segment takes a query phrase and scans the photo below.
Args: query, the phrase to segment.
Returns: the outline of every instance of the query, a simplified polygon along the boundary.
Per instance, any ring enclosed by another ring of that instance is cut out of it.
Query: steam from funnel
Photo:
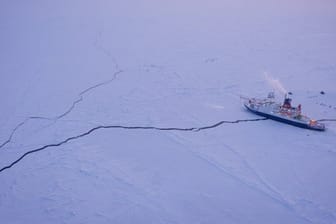
[[[267,74],[267,71],[266,73],[265,71],[264,76],[269,85],[272,86],[273,89],[285,95],[286,95],[288,91],[286,90],[278,79],[275,79]]]

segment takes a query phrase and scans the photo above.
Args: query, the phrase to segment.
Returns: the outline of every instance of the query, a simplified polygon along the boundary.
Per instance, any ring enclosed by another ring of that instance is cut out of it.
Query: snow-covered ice
[[[47,1],[1,1],[0,6],[0,113],[0,222],[8,224],[35,223],[271,223],[310,223],[323,224],[336,223],[336,87],[336,2],[331,0],[313,1],[301,0],[207,1],[175,0]],[[272,88],[265,77],[265,73],[275,78],[289,91],[293,93],[293,104],[302,104],[303,112],[317,119],[324,119],[327,129],[324,133],[306,130],[269,120],[265,120],[243,109],[240,96],[264,97]]]

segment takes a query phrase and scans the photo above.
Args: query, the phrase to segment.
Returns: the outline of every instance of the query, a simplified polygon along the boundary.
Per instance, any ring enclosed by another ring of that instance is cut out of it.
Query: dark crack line
[[[102,33],[101,30],[98,34],[98,35],[95,39],[93,43],[93,45],[97,50],[102,52],[103,54],[111,59],[114,65],[115,69],[115,70],[119,71],[120,70],[119,68],[119,64],[116,59],[112,56],[112,54],[110,50],[99,43],[99,41],[102,37]]]
[[[139,130],[145,130],[168,131],[176,131],[193,132],[197,132],[218,127],[224,124],[234,124],[244,122],[253,122],[267,120],[267,118],[262,118],[258,119],[248,119],[232,121],[221,121],[212,125],[201,127],[180,128],[176,127],[168,127],[142,126],[129,126],[115,125],[111,125],[103,126],[103,125],[95,127],[89,130],[88,131],[76,136],[70,137],[58,143],[50,144],[41,147],[27,152],[22,155],[17,159],[10,164],[0,169],[0,173],[8,169],[9,169],[19,162],[24,158],[29,155],[46,149],[48,148],[57,147],[77,139],[82,138],[89,135],[94,132],[101,129],[116,129]]]
[[[24,125],[27,120],[26,118],[26,120],[18,124],[13,130],[10,135],[8,139],[0,145],[0,149],[2,148],[9,143],[10,143],[15,133],[20,127]]]
[[[31,116],[27,118],[22,122],[17,125],[13,130],[7,140],[3,142],[0,146],[0,149],[4,148],[5,146],[11,142],[13,137],[18,130],[20,128],[26,124],[29,120],[35,120],[33,119],[40,120],[49,120],[55,122],[60,119],[63,118],[72,112],[76,106],[78,104],[83,101],[85,95],[92,91],[93,90],[99,87],[109,84],[116,79],[119,74],[123,72],[124,71],[120,70],[114,73],[112,78],[106,81],[97,84],[93,86],[86,89],[80,93],[79,94],[79,98],[75,100],[72,104],[66,111],[59,115],[55,117],[49,117],[35,116]]]
[[[31,116],[31,117],[26,118],[23,122],[19,123],[12,131],[8,139],[5,141],[0,145],[0,149],[4,147],[11,142],[14,135],[19,129],[19,128],[23,126],[30,120],[38,119],[39,120],[55,120],[52,118],[48,118],[35,116]]]
[[[79,95],[82,96],[88,92],[92,90],[101,86],[106,85],[110,83],[116,79],[119,74],[123,72],[123,70],[117,70],[119,71],[115,72],[113,78],[112,78],[108,80],[97,84],[81,92]]]
[[[336,119],[320,119],[316,121],[321,121],[321,122],[325,121],[334,122],[336,121]]]
[[[82,101],[83,101],[83,97],[81,96],[75,101],[74,101],[70,108],[62,114],[58,116],[57,116],[55,120],[61,119],[62,118],[66,116],[73,111],[73,110],[76,106],[76,105]]]

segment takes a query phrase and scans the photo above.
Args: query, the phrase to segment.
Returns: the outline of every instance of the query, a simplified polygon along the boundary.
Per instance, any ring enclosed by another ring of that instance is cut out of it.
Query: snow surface
[[[2,0],[0,4],[0,147],[0,223],[10,224],[33,223],[256,223],[336,223],[336,61],[336,1],[293,0],[269,1],[216,0],[202,1],[181,0],[67,1],[16,1]],[[327,132],[317,132],[298,128],[269,120],[233,122],[259,118],[243,109],[240,96],[264,97],[271,89],[264,77],[264,71],[278,79],[288,91],[293,92],[293,104],[301,103],[304,113],[318,119],[335,119],[326,122]],[[27,152],[40,148],[44,150],[28,154],[12,166],[9,166]],[[114,128],[104,128],[88,131],[102,125],[114,125]],[[209,127],[221,121],[229,121],[213,128]],[[201,127],[210,128],[197,131]]]

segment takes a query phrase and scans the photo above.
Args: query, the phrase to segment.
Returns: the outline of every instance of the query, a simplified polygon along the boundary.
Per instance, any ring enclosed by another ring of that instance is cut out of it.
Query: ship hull
[[[311,126],[308,124],[303,122],[297,121],[291,119],[287,119],[282,117],[273,115],[268,113],[262,112],[249,107],[249,106],[245,104],[244,106],[251,112],[257,115],[265,117],[276,121],[288,124],[294,126],[306,129],[314,130],[318,131],[322,131],[326,130],[324,128]]]

